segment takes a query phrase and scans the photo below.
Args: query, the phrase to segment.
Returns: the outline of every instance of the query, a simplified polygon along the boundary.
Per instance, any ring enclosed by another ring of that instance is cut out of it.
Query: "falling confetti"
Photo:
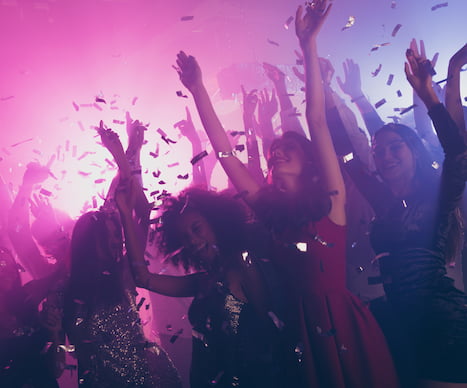
[[[389,86],[392,84],[394,78],[394,74],[389,74],[386,84]]]
[[[376,44],[372,47],[371,52],[377,51],[379,48],[390,45],[390,42],[384,42],[386,43]]]
[[[13,144],[9,147],[13,147],[12,148],[28,142],[33,141],[33,138],[29,138],[27,139]]]
[[[194,165],[202,159],[208,155],[207,151],[205,150],[200,153],[196,155],[191,159],[190,163],[193,165]]]
[[[402,26],[401,24],[397,24],[394,28],[391,34],[392,37],[395,37],[398,32]]]
[[[446,2],[437,4],[436,5],[431,7],[431,11],[434,11],[440,8],[446,7],[448,6],[448,2]]]
[[[177,92],[176,90],[176,94],[178,97],[187,98],[189,97],[182,92],[183,91],[178,90]]]
[[[342,27],[341,31],[344,31],[352,27],[355,23],[355,18],[354,16],[350,16],[349,15],[348,20],[344,27]]]
[[[375,77],[379,74],[382,68],[382,64],[379,64],[379,65],[375,70],[374,72],[371,72],[372,76]]]
[[[180,20],[183,21],[190,21],[194,19],[194,16],[182,16]]]
[[[180,329],[175,333],[172,336],[169,341],[169,342],[173,344],[179,337],[183,332],[183,328]]]
[[[399,114],[402,115],[410,111],[416,107],[418,105],[414,104],[406,108],[400,110]]]
[[[377,109],[386,103],[386,101],[384,98],[375,103],[375,105],[374,105],[376,109]]]
[[[287,31],[289,29],[290,25],[294,19],[294,18],[295,17],[291,16],[285,21],[284,26],[284,27]]]
[[[276,42],[272,40],[268,39],[267,38],[267,42],[272,45],[279,46],[280,46],[279,43]]]

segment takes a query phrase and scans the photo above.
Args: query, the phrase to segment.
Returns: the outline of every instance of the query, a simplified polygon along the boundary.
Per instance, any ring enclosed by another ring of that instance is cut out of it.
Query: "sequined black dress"
[[[288,386],[286,374],[285,355],[282,351],[280,335],[272,320],[260,320],[254,310],[252,305],[235,297],[223,283],[219,282],[206,294],[195,298],[189,310],[189,318],[193,328],[193,333],[192,361],[190,375],[191,388],[218,387],[237,387],[248,388],[268,387],[275,388]],[[290,386],[297,386],[292,382]]]
[[[70,339],[76,347],[79,370],[79,381],[80,387],[95,387],[103,388],[107,387],[182,388],[181,381],[177,371],[167,354],[158,344],[148,342],[144,336],[139,317],[134,301],[134,294],[128,289],[125,297],[120,303],[104,307],[95,307],[93,312],[85,317],[85,306],[80,309],[78,300],[73,323],[75,327],[69,330]]]
[[[392,307],[397,319],[408,332],[408,338],[412,341],[409,345],[415,355],[418,378],[452,382],[467,382],[467,311],[465,294],[454,287],[453,280],[446,276],[446,245],[449,231],[454,222],[454,211],[458,205],[464,189],[467,172],[467,148],[464,136],[457,128],[443,105],[438,104],[429,111],[445,153],[445,158],[440,184],[426,184],[414,193],[404,198],[395,198],[384,184],[360,173],[349,163],[353,178],[374,208],[376,216],[371,235],[372,245],[379,258],[382,278],[386,295]]]

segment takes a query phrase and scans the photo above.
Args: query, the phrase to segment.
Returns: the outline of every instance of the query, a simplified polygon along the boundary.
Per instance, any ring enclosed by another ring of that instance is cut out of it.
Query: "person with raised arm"
[[[413,39],[406,53],[405,73],[410,84],[426,107],[432,120],[445,155],[441,176],[432,166],[432,158],[415,132],[402,124],[387,124],[375,133],[373,148],[376,167],[382,181],[365,174],[358,166],[358,160],[347,163],[346,167],[361,191],[372,205],[376,215],[370,237],[380,265],[381,275],[387,300],[393,310],[394,320],[407,335],[404,353],[412,353],[414,357],[414,369],[416,381],[403,386],[438,387],[467,387],[466,363],[467,357],[467,308],[465,304],[465,294],[456,288],[452,279],[447,276],[446,265],[458,256],[461,246],[462,224],[459,218],[458,205],[465,189],[467,145],[465,129],[458,127],[445,107],[441,104],[432,84],[431,63],[418,51],[417,42]]]
[[[255,113],[257,107],[260,108],[260,100],[256,88],[249,92],[246,92],[242,84],[241,88],[243,96],[243,120],[245,132],[247,153],[247,166],[252,176],[254,176],[258,183],[262,184],[264,180],[264,176],[261,167],[260,155],[257,137],[257,132],[262,133],[262,128],[260,128],[260,123],[256,120]]]
[[[70,278],[65,298],[64,326],[71,343],[75,345],[78,364],[78,376],[80,387],[140,387],[181,388],[182,384],[178,373],[166,352],[156,343],[148,341],[144,334],[136,303],[136,292],[128,262],[124,254],[122,229],[117,210],[108,204],[98,211],[94,211],[83,214],[76,223],[71,240],[71,265]],[[119,168],[120,179],[133,182],[135,189],[135,197],[139,198],[141,189],[136,180],[117,134],[109,129],[105,129],[102,122],[98,130],[103,144],[113,156]],[[145,245],[145,234],[139,228],[135,230],[140,247]],[[136,210],[134,224],[144,225],[145,220],[140,220]]]
[[[247,227],[247,213],[243,204],[226,194],[190,187],[178,195],[166,198],[162,211],[158,228],[158,247],[162,254],[175,265],[181,265],[188,274],[184,276],[174,276],[150,273],[144,259],[144,250],[138,242],[135,225],[131,217],[133,203],[131,184],[122,184],[122,189],[116,197],[125,233],[126,245],[137,285],[166,296],[179,297],[194,297],[188,312],[188,317],[193,328],[192,357],[190,372],[190,383],[192,388],[207,388],[211,386],[252,388],[261,387],[281,388],[289,386],[299,387],[297,368],[298,361],[294,359],[292,342],[287,342],[278,310],[272,308],[261,269],[249,243],[251,230]]]
[[[181,134],[190,141],[192,148],[192,156],[199,155],[203,150],[201,141],[197,131],[192,120],[191,114],[189,109],[185,106],[186,118],[177,122],[172,126],[179,129]],[[192,172],[192,184],[196,186],[208,188],[212,171],[214,167],[214,163],[207,162],[205,158],[204,158],[193,165]]]
[[[277,66],[264,62],[263,66],[266,76],[274,83],[274,89],[277,94],[281,110],[280,109],[281,127],[283,132],[287,132],[290,131],[305,135],[305,132],[300,122],[296,113],[296,109],[293,105],[291,98],[291,94],[288,93],[286,83],[286,76]]]
[[[331,8],[326,1],[320,0],[307,6],[305,16],[302,7],[298,9],[296,17],[296,30],[304,55],[306,83],[306,117],[312,141],[295,133],[288,132],[271,144],[268,161],[270,184],[265,187],[258,185],[233,153],[227,137],[213,109],[203,84],[199,67],[195,59],[180,51],[177,59],[181,81],[192,92],[201,118],[214,149],[227,174],[255,212],[257,217],[271,230],[274,240],[274,259],[293,294],[290,304],[294,306],[299,322],[297,329],[301,340],[296,349],[302,361],[302,367],[307,376],[307,387],[398,387],[398,382],[384,336],[369,310],[345,288],[345,187],[325,117],[325,103],[316,40],[320,29]]]

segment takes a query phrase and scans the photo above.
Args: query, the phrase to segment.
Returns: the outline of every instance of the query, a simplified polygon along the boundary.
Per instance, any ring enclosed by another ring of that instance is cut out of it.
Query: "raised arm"
[[[356,104],[363,118],[368,131],[372,137],[376,131],[381,128],[384,124],[380,117],[373,106],[369,101],[362,91],[360,69],[358,64],[351,59],[347,59],[343,64],[344,76],[344,81],[339,77],[336,78],[339,85],[343,92],[351,98],[351,102]]]
[[[304,54],[304,59],[306,82],[306,118],[317,157],[323,172],[323,177],[328,191],[331,195],[332,206],[328,217],[337,224],[342,225],[346,224],[345,211],[345,188],[343,178],[327,124],[325,110],[325,101],[318,55],[316,38],[332,6],[327,4],[327,0],[319,0],[306,8],[306,13],[303,17],[303,8],[299,6],[296,16],[296,33]]]
[[[273,126],[272,119],[277,112],[278,106],[275,88],[272,91],[270,96],[266,89],[259,93],[258,110],[258,118],[260,135],[262,139],[262,143],[263,155],[267,157],[270,147],[275,137]],[[282,126],[282,130],[284,131],[287,129]]]
[[[255,113],[256,108],[259,103],[258,91],[255,89],[247,93],[242,85],[241,87],[243,96],[243,118],[246,140],[247,154],[248,160],[247,165],[251,175],[260,185],[264,181],[264,177],[261,168],[259,149],[257,138],[257,130],[259,130],[259,124],[256,120]]]
[[[135,199],[135,182],[131,179],[120,179],[115,195],[115,199],[119,210],[124,231],[125,243],[126,248],[136,285],[143,288],[168,296],[177,297],[188,297],[195,296],[199,289],[200,279],[207,276],[204,274],[196,274],[184,276],[175,276],[161,275],[149,272],[144,257],[145,246],[141,244],[138,235],[136,225],[132,216],[132,211]]]
[[[419,52],[416,42],[413,39],[410,46],[406,53],[407,61],[405,64],[405,71],[407,79],[416,93],[423,102],[428,110],[428,112],[431,117],[440,142],[446,155],[454,156],[465,153],[465,139],[466,137],[465,130],[458,127],[450,114],[442,105],[432,85],[432,75],[430,71],[432,66],[429,60],[427,60],[423,52]]]
[[[17,195],[9,212],[8,223],[9,236],[13,246],[21,262],[31,274],[35,278],[41,278],[51,273],[53,266],[49,265],[41,254],[32,236],[30,225],[29,209],[31,196],[34,186],[41,183],[46,180],[49,175],[49,168],[46,166],[42,166],[37,163],[29,163],[24,174],[22,183],[20,187]]]
[[[250,202],[254,200],[254,197],[259,190],[260,186],[251,175],[245,165],[236,157],[225,131],[221,124],[213,107],[209,96],[203,82],[200,68],[197,62],[193,56],[187,56],[182,50],[177,56],[177,62],[179,69],[180,78],[185,87],[192,93],[202,122],[215,153],[219,160],[227,175],[239,192],[247,192],[245,195],[246,200]]]
[[[183,136],[185,136],[190,142],[192,146],[192,155],[198,155],[203,151],[201,141],[197,131],[192,120],[190,110],[186,106],[186,119],[181,120],[174,124],[174,128],[178,128]],[[192,181],[194,185],[209,188],[209,182],[207,177],[205,161],[206,157],[194,165],[192,169]]]
[[[267,76],[274,84],[281,110],[280,113],[282,130],[283,132],[290,131],[299,133],[305,136],[305,133],[299,120],[297,115],[295,114],[296,110],[288,93],[285,80],[286,80],[285,75],[278,67],[268,63],[263,63],[263,67]]]
[[[466,129],[460,91],[460,73],[461,69],[467,62],[467,44],[466,44],[452,56],[449,62],[445,99],[446,107],[459,129],[463,131]]]

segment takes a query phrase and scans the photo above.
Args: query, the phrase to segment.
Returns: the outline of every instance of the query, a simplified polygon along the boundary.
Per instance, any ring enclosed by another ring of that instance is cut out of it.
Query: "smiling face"
[[[272,183],[281,190],[288,191],[294,191],[303,172],[306,161],[305,154],[301,146],[297,140],[289,137],[276,140],[271,146],[269,153],[268,166]]]
[[[373,149],[376,166],[379,173],[384,180],[390,185],[399,182],[403,182],[407,183],[411,182],[415,174],[416,166],[416,162],[413,153],[407,144],[400,135],[392,131],[380,131],[375,138],[375,144]]]
[[[186,210],[179,218],[177,225],[177,233],[185,252],[201,262],[208,264],[212,264],[217,256],[218,251],[217,246],[217,241],[216,236],[211,226],[206,218],[198,212],[194,210]]]

